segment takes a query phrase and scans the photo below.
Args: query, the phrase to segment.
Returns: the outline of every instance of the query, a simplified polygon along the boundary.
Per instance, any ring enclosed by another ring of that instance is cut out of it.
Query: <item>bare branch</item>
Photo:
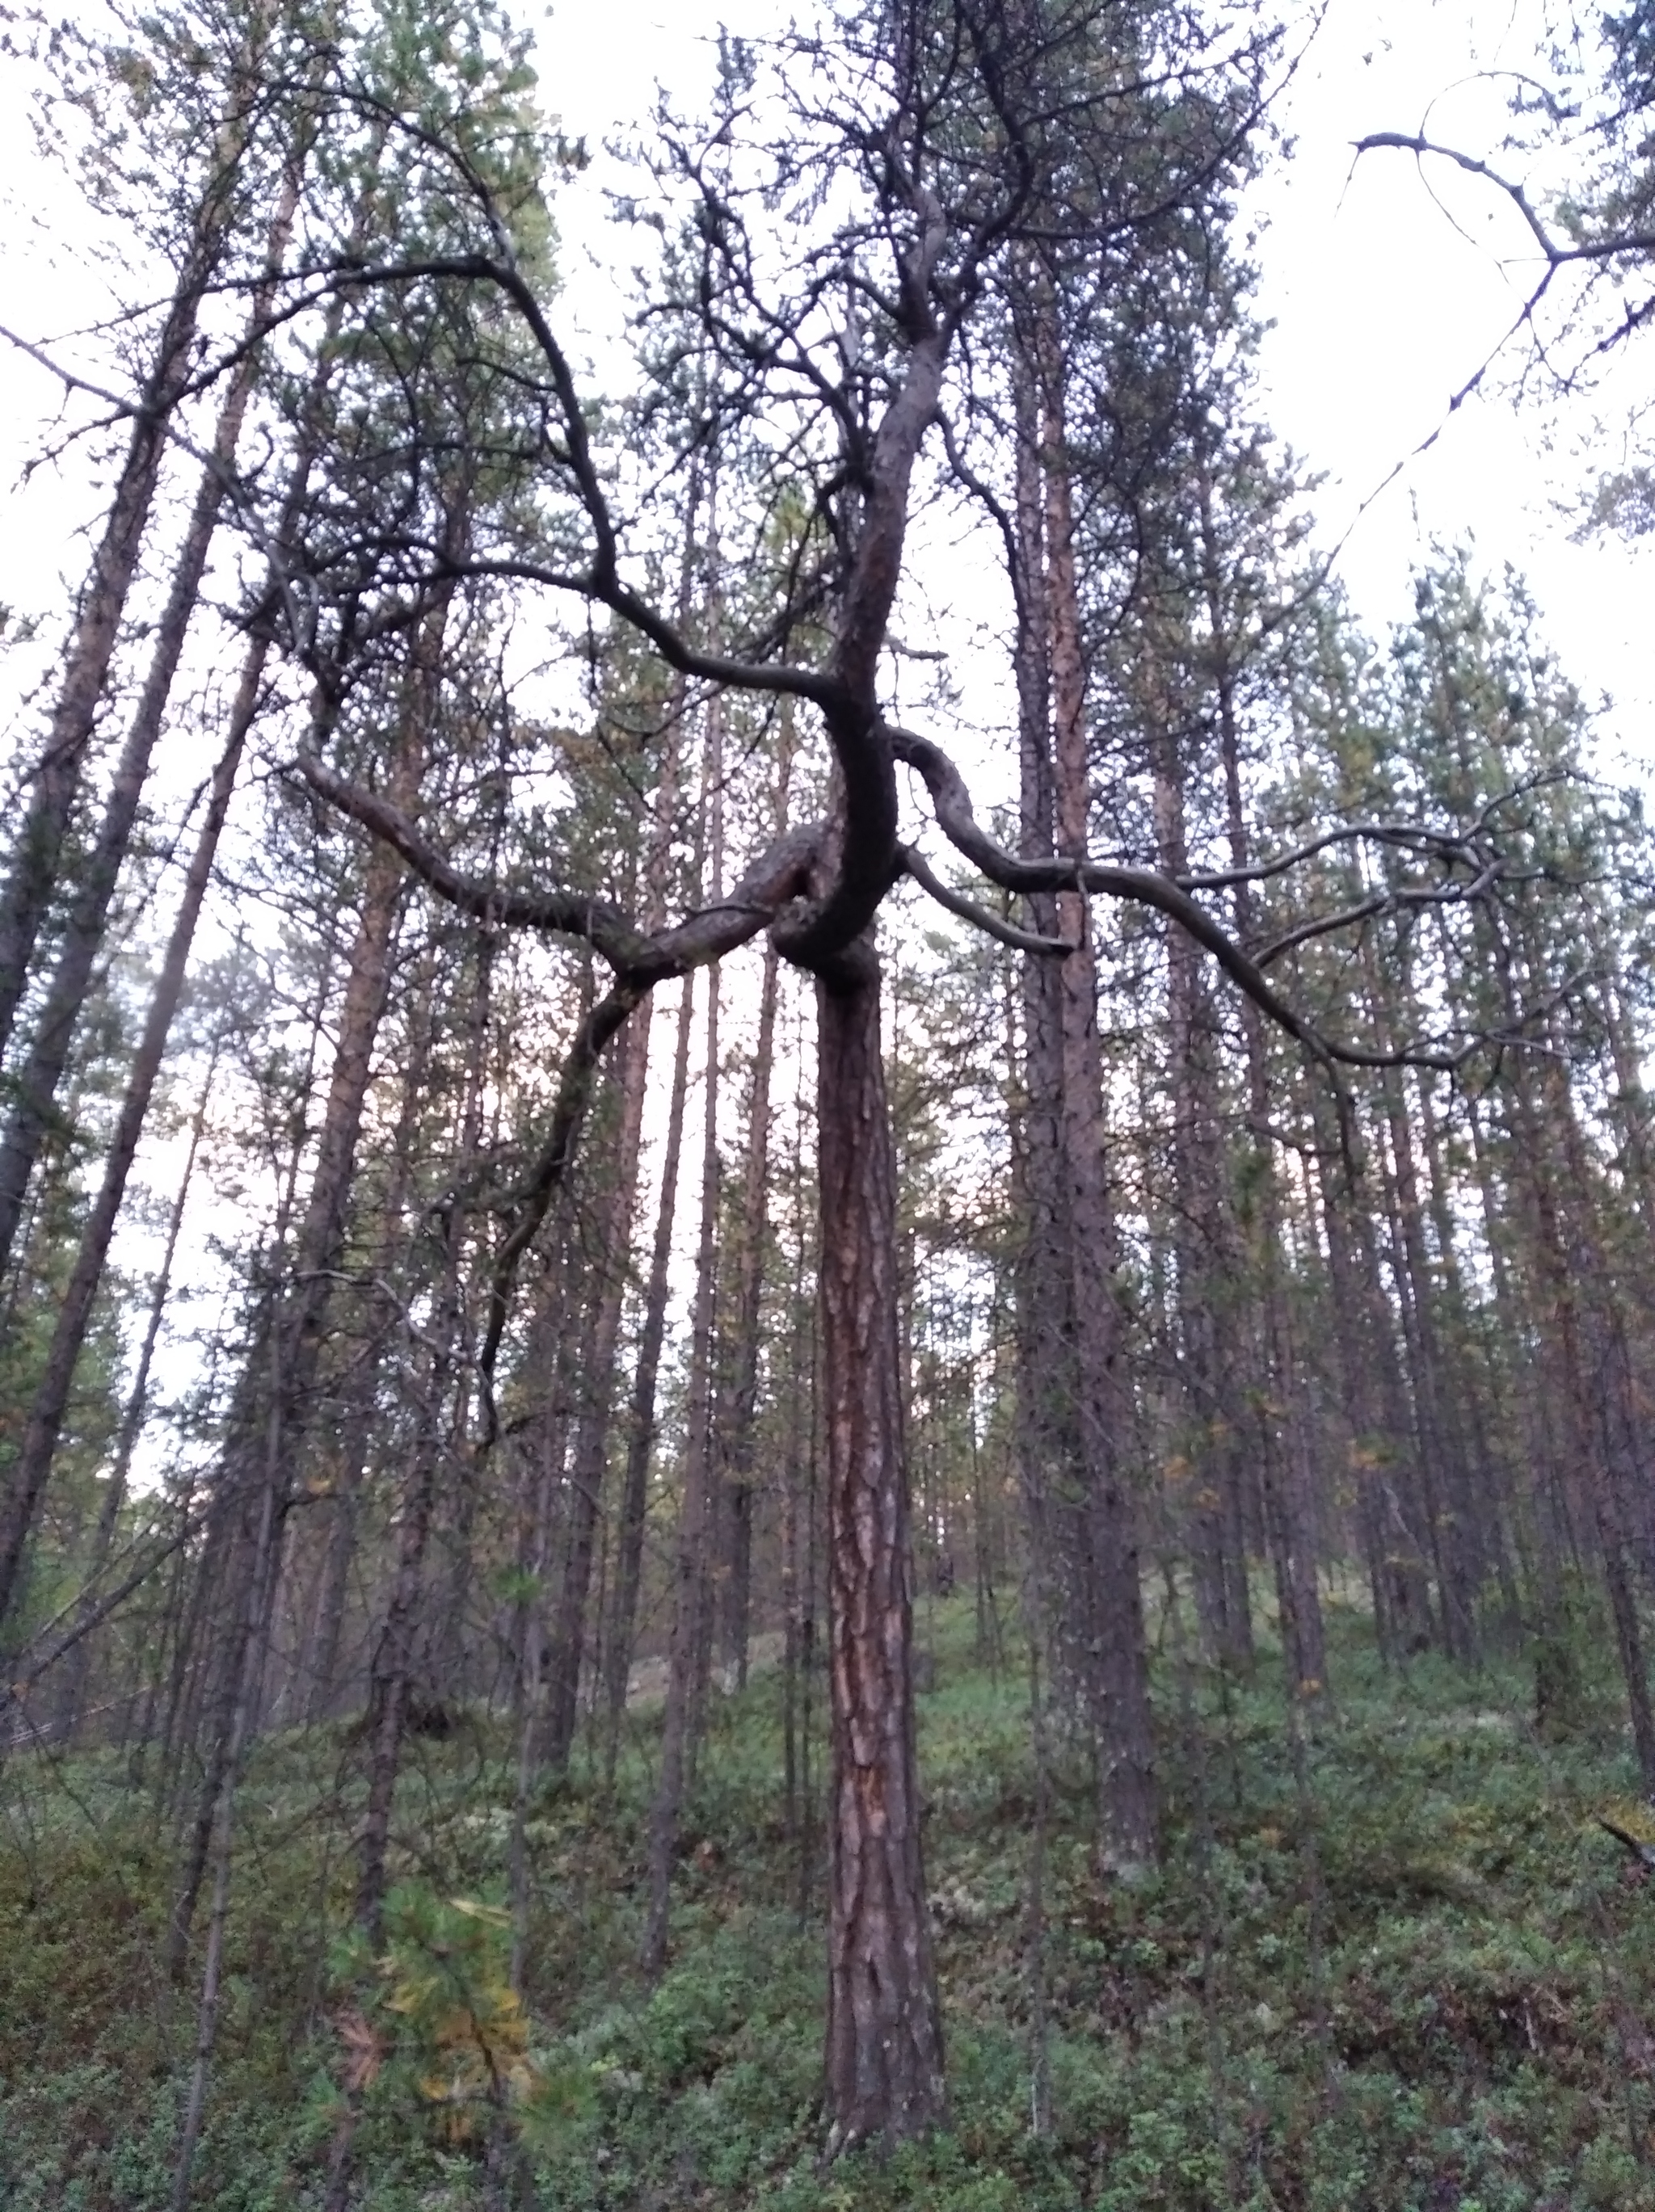
[[[1008,946],[1033,953],[1065,957],[1079,949],[1068,939],[1051,938],[1021,929],[940,880],[916,848],[903,847],[899,852],[905,872],[949,912]]]
[[[1459,149],[1412,134],[1378,131],[1354,143],[1358,157],[1367,151],[1387,149],[1410,151],[1421,159],[1428,155],[1445,160],[1465,173],[1488,181],[1509,199],[1526,225],[1549,270],[1573,264],[1602,262],[1623,255],[1646,255],[1655,252],[1655,232],[1628,232],[1611,238],[1565,245],[1559,242],[1538,216],[1522,185],[1500,173],[1486,162]]]
[[[1275,991],[1257,964],[1173,878],[1150,870],[1066,860],[1022,860],[1000,846],[977,823],[967,788],[951,761],[930,741],[894,728],[888,732],[894,757],[918,772],[930,793],[939,824],[956,848],[991,880],[1006,889],[1025,893],[1080,889],[1144,904],[1175,921],[1211,956],[1251,1001],[1321,1061],[1369,1067],[1416,1066],[1453,1073],[1485,1042],[1478,1037],[1454,1052],[1420,1045],[1381,1050],[1325,1037]]]

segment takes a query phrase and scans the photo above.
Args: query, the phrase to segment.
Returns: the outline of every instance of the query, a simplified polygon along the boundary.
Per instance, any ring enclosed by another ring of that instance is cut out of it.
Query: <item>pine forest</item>
[[[557,24],[515,25],[489,0],[125,0],[0,18],[6,63],[92,283],[5,309],[4,360],[48,423],[11,493],[63,486],[35,601],[0,611],[9,749],[0,872],[0,2203],[9,2212],[1655,2212],[1655,857],[1635,728],[1556,652],[1538,593],[1467,538],[1432,544],[1394,625],[1354,605],[1311,466],[1268,415],[1254,191],[1294,154],[1281,105],[1325,13],[1186,0],[811,0],[715,38],[605,163],[558,115]],[[1398,198],[1449,190],[1515,237],[1510,333],[1455,400],[1530,421],[1639,362],[1655,308],[1655,10],[1558,11],[1476,143],[1379,112],[1353,159]],[[1655,524],[1646,398],[1577,457],[1559,526],[1630,544]]]

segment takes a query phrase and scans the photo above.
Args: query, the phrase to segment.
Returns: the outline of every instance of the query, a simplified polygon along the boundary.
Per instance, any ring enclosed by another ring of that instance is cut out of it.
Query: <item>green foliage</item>
[[[344,2049],[345,2086],[378,2112],[425,2119],[439,2138],[457,2146],[483,2141],[496,2115],[532,2144],[554,2145],[561,2125],[578,2117],[589,2096],[586,2070],[576,2063],[559,2066],[531,2047],[531,2018],[509,1978],[510,1918],[497,1905],[464,1897],[441,1899],[417,1882],[399,1885],[385,1902],[382,1946],[376,1951],[359,1930],[339,1947],[335,1963],[338,1978],[364,1993],[361,2005],[342,2008],[335,2020]]]
[[[227,2001],[197,2201],[214,2212],[316,2206],[344,2100],[354,2103],[358,2201],[382,2212],[482,2208],[488,2135],[499,2117],[525,2148],[543,2212],[630,2212],[697,2205],[735,2212],[1517,2212],[1542,2205],[1655,2212],[1655,2139],[1646,2022],[1655,2018],[1654,1903],[1595,1820],[1635,1794],[1603,1637],[1579,1621],[1577,1727],[1555,1741],[1536,1734],[1524,1670],[1466,1675],[1436,1658],[1384,1675],[1356,1614],[1329,1609],[1339,1706],[1312,1722],[1308,1819],[1294,1788],[1276,1670],[1196,1699],[1202,1758],[1169,1729],[1162,1746],[1171,1848],[1164,1867],[1131,1886],[1098,1878],[1089,1852],[1090,1778],[1060,1750],[1046,1875],[1051,2131],[1031,2133],[1026,1869],[1033,1785],[1021,1692],[972,1668],[970,1601],[947,1601],[933,1620],[941,1687],[921,1701],[928,1854],[949,2051],[951,2130],[897,2154],[820,2166],[821,1873],[812,1851],[811,1912],[798,1917],[799,1846],[779,1815],[780,1682],[771,1674],[721,1706],[686,1824],[669,1972],[653,1991],[636,1978],[648,1758],[628,1756],[612,1796],[576,1776],[531,1808],[532,1904],[524,2000],[513,1995],[502,1880],[509,1838],[509,1746],[487,1721],[420,1752],[397,1823],[405,1844],[378,1952],[344,1934],[356,1798],[338,1793],[330,1740],[288,1737],[260,1747],[244,1796]],[[0,1954],[0,2200],[9,2212],[146,2212],[164,2206],[191,2037],[192,1998],[156,1983],[167,1862],[113,1759],[9,1775],[0,1915],[15,1936]]]

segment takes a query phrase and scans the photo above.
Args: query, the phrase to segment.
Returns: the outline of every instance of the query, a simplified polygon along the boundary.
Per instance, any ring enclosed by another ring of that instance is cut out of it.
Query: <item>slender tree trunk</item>
[[[426,1096],[429,1076],[431,1022],[424,1018],[415,1032],[404,1078],[401,1109],[388,1186],[385,1194],[373,1291],[369,1292],[364,1341],[348,1412],[343,1422],[337,1471],[328,1497],[306,1664],[309,1682],[306,1718],[316,1724],[332,1709],[338,1688],[339,1662],[350,1569],[356,1553],[361,1503],[374,1430],[380,1418],[376,1396],[386,1340],[398,1325],[397,1305],[390,1288],[408,1242],[402,1218],[412,1172],[417,1110]]]
[[[219,1056],[215,1048],[191,1127],[185,1163],[169,1214],[161,1261],[152,1285],[145,1331],[131,1388],[123,1415],[110,1474],[105,1484],[86,1577],[88,1595],[82,1610],[89,1611],[111,1556],[117,1524],[125,1501],[131,1464],[147,1411],[149,1376],[170,1287],[173,1262],[200,1146]],[[92,1649],[91,1638],[84,1633],[76,1646],[64,1701],[64,1735],[71,1741],[77,1731],[87,1687]]]
[[[1281,1291],[1280,1200],[1269,1135],[1269,1084],[1262,1015],[1250,1000],[1241,1008],[1246,1066],[1247,1099],[1259,1169],[1256,1219],[1252,1232],[1254,1274],[1262,1289],[1262,1389],[1258,1395],[1261,1489],[1274,1555],[1286,1660],[1296,1676],[1294,1694],[1316,1695],[1323,1688],[1325,1640],[1321,1610],[1314,1532],[1299,1483],[1283,1472],[1271,1403],[1288,1343]],[[1235,703],[1235,676],[1222,617],[1215,538],[1211,522],[1209,493],[1202,487],[1206,574],[1214,639],[1214,668],[1231,868],[1239,871],[1250,865],[1250,855],[1241,775],[1241,736]],[[1246,880],[1234,886],[1237,938],[1244,944],[1252,937],[1252,894]]]
[[[1177,1281],[1177,1340],[1183,1392],[1183,1455],[1189,1464],[1190,1516],[1197,1608],[1208,1647],[1222,1663],[1245,1668],[1252,1654],[1251,1620],[1237,1459],[1236,1358],[1228,1322],[1238,1303],[1240,1253],[1223,1194],[1220,1139],[1214,1116],[1219,1078],[1212,1048],[1213,1025],[1201,970],[1202,956],[1192,939],[1174,927],[1168,934],[1168,1075],[1172,1111],[1173,1253]],[[1163,872],[1177,878],[1189,872],[1183,771],[1169,711],[1159,702],[1154,800],[1159,857]]]
[[[736,1252],[731,1326],[733,1367],[727,1417],[720,1444],[718,1565],[721,1627],[718,1641],[721,1659],[733,1668],[737,1687],[746,1686],[751,1625],[754,1430],[757,1415],[762,1291],[768,1223],[769,1137],[778,960],[774,945],[767,941],[762,979]]]
[[[230,105],[210,154],[207,177],[194,209],[177,284],[134,410],[133,427],[89,577],[82,591],[47,740],[31,777],[24,818],[0,899],[0,1054],[9,1042],[39,933],[57,886],[60,859],[166,452],[171,415],[189,380],[199,312],[228,239],[234,191],[254,103],[261,95],[258,62],[271,26],[271,9],[261,5],[253,15],[246,52],[234,70]]]
[[[266,1615],[266,1594],[274,1589],[273,1559],[279,1530],[280,1401],[273,1395],[268,1414],[270,1428],[257,1509],[257,1528],[248,1566],[245,1621],[234,1645],[234,1689],[227,1741],[213,1798],[210,1837],[213,1887],[193,2063],[174,2173],[170,2212],[186,2212],[190,2197],[194,2159],[198,2144],[219,2017],[233,1853],[234,1796],[258,1697],[261,1638]]]
[[[120,1208],[179,1000],[190,953],[247,735],[259,702],[266,648],[256,644],[249,653],[233,711],[229,738],[215,771],[208,805],[98,1190],[84,1229],[21,1446],[0,1504],[0,1633],[16,1593],[26,1548],[46,1483]]]
[[[671,1882],[697,1720],[697,1692],[708,1637],[710,1595],[709,1565],[711,1495],[719,1176],[717,1127],[719,971],[709,970],[701,1219],[695,1301],[692,1313],[688,1418],[678,1528],[675,1549],[674,1600],[660,1765],[652,1815],[649,1856],[649,1907],[643,1954],[645,1972],[657,1978],[666,1964]]]
[[[1090,1683],[1098,1753],[1100,1830],[1107,1852],[1125,1866],[1152,1859],[1157,1839],[1156,1793],[1135,1502],[1125,1478],[1126,1404],[1119,1369],[1118,1318],[1114,1285],[1117,1235],[1106,1182],[1102,1061],[1096,1014],[1096,957],[1086,899],[1072,890],[1059,896],[1059,932],[1078,949],[1058,963],[1062,1064],[1062,1146],[1074,1351],[1074,1378],[1088,1555]],[[1054,815],[1057,852],[1083,860],[1089,845],[1090,791],[1072,505],[1059,372],[1048,346],[1045,406],[1047,557],[1054,737]]]
[[[1066,1616],[1073,1612],[1073,1547],[1059,1544],[1058,1532],[1074,1487],[1071,1296],[1062,1177],[1062,1056],[1059,979],[1050,958],[1030,954],[1021,961],[1022,1097],[1012,1126],[1014,1186],[1021,1230],[1016,1277],[1017,1380],[1017,1458],[1031,1556],[1039,1561],[1038,1588]],[[1054,850],[1050,720],[1050,643],[1045,568],[1045,524],[1037,386],[1026,342],[1013,355],[1013,395],[1016,412],[1014,577],[1017,617],[1014,656],[1019,728],[1019,853],[1025,858],[1045,858]],[[1055,895],[1031,899],[1032,924],[1044,934],[1056,934],[1059,921]],[[1066,1617],[1056,1645],[1073,1686],[1076,1642]]]
[[[292,1265],[286,1288],[277,1293],[270,1328],[274,1384],[280,1395],[284,1484],[271,1551],[279,1573],[281,1540],[321,1355],[335,1266],[345,1230],[347,1204],[374,1050],[389,987],[395,931],[404,881],[401,862],[389,848],[376,842],[368,858],[366,889],[340,1015],[328,1094],[307,1206],[290,1249]],[[424,760],[427,724],[435,709],[446,599],[429,614],[416,636],[392,787],[397,803],[409,811]],[[209,1779],[170,1942],[173,1958],[181,1956],[204,1870],[213,1783]],[[227,1730],[221,1717],[210,1776],[222,1768]]]
[[[257,372],[258,351],[251,347],[244,355],[221,408],[211,458],[204,471],[155,635],[146,681],[108,793],[97,837],[80,871],[57,963],[29,1054],[21,1070],[0,1147],[0,1275],[9,1268],[31,1175],[52,1122],[57,1095],[100,949],[188,629],[193,614]],[[300,176],[290,169],[267,238],[267,261],[275,269],[287,250],[297,204]],[[256,291],[248,329],[255,334],[263,327],[272,295],[268,285]]]
[[[547,1671],[545,1762],[556,1771],[566,1766],[574,1745],[586,1644],[587,1601],[599,1507],[611,1425],[616,1362],[635,1208],[648,1036],[634,1018],[622,1042],[618,1076],[618,1112],[610,1184],[597,1238],[599,1279],[587,1292],[596,1296],[588,1358],[585,1364],[571,1465],[570,1522],[556,1628]]]
[[[648,1864],[649,1901],[642,1961],[647,1976],[658,1978],[666,1963],[672,1878],[686,1787],[691,1778],[710,1635],[709,1539],[712,1498],[720,1171],[717,1137],[721,974],[715,965],[707,974],[701,1214],[692,1318],[683,1486],[674,1558],[673,1601],[660,1763],[651,1818]],[[707,718],[703,788],[709,830],[707,872],[715,891],[721,880],[723,857],[722,702],[713,700]]]
[[[371,1668],[367,1718],[368,1742],[368,1803],[360,1849],[356,1917],[377,1942],[384,1898],[392,1814],[420,1651],[419,1616],[426,1589],[426,1558],[445,1468],[468,1480],[465,1383],[456,1380],[455,1351],[462,1328],[463,1274],[469,1224],[465,1206],[456,1200],[441,1212],[433,1318],[428,1328],[413,1460],[401,1499],[395,1575]],[[452,1132],[452,1187],[464,1192],[473,1185],[481,1146],[493,951],[485,936],[476,943],[475,981],[463,1037],[459,1124]],[[433,1702],[452,1689],[446,1681],[429,1685]]]
[[[691,977],[682,981],[656,1224],[628,1427],[628,1444],[617,1547],[614,1606],[607,1644],[605,1693],[607,1711],[606,1772],[612,1782],[629,1681],[641,1584],[648,1499],[648,1485],[656,1426],[656,1395],[668,1296],[672,1244],[687,1092],[693,998]],[[647,999],[638,1013],[646,1014],[650,1003]]]
[[[682,982],[654,1239],[627,1426],[627,1449],[615,1544],[614,1595],[603,1656],[605,1778],[612,1785],[630,1677],[642,1577],[649,1469],[655,1431],[655,1400],[668,1297],[672,1241],[687,1091],[693,994],[688,976]],[[646,897],[642,926],[653,932],[665,921],[672,854],[680,797],[687,684],[676,680],[669,703],[666,743],[643,871]],[[631,1087],[624,1113],[633,1117],[632,1182],[636,1198],[638,1146],[654,1006],[654,993],[646,995],[632,1018],[626,1081]],[[689,615],[696,585],[696,548],[701,487],[698,466],[689,483],[677,611],[680,622]],[[703,860],[698,814],[695,867],[699,878]],[[630,1211],[626,1231],[630,1255]]]

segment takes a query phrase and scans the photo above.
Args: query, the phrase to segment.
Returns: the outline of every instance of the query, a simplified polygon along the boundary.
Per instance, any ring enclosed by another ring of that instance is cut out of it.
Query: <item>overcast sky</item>
[[[1533,65],[1539,10],[1530,0],[1475,8],[1446,0],[1333,0],[1278,115],[1297,149],[1291,162],[1272,164],[1249,212],[1265,223],[1257,246],[1263,308],[1275,322],[1263,354],[1266,408],[1276,430],[1327,481],[1315,499],[1325,544],[1346,536],[1340,568],[1358,611],[1377,632],[1408,611],[1409,575],[1431,539],[1469,539],[1489,567],[1509,560],[1527,574],[1564,665],[1587,696],[1614,695],[1604,734],[1612,750],[1655,755],[1655,679],[1644,643],[1655,598],[1655,545],[1572,544],[1570,503],[1598,467],[1615,463],[1613,392],[1603,407],[1610,442],[1597,447],[1585,406],[1548,418],[1495,393],[1445,419],[1446,406],[1509,325],[1529,270],[1500,261],[1522,246],[1511,215],[1482,188],[1439,174],[1461,234],[1403,155],[1371,155],[1354,167],[1350,142],[1375,128],[1418,129],[1479,149],[1494,147],[1501,129],[1503,87],[1488,71]],[[783,16],[776,0],[583,0],[551,11],[538,24],[543,100],[568,131],[595,144],[647,117],[658,79],[690,104],[707,82],[717,21],[760,32]],[[0,72],[0,324],[46,337],[93,319],[100,306],[72,237],[72,200],[58,176],[33,154],[21,103],[21,72]],[[0,360],[0,477],[13,496],[0,543],[0,599],[56,617],[64,600],[57,576],[78,583],[87,550],[71,534],[100,504],[81,468],[46,474],[18,496],[16,471],[39,445],[58,397],[41,373],[12,353]],[[602,314],[603,162],[558,205],[571,306]],[[1397,463],[1439,429],[1439,439],[1372,499]]]
[[[1511,212],[1483,188],[1433,173],[1434,199],[1409,156],[1378,153],[1354,162],[1353,141],[1372,131],[1400,128],[1492,150],[1503,128],[1506,82],[1490,72],[1535,67],[1541,10],[1530,3],[1469,7],[1451,0],[1333,0],[1277,113],[1295,149],[1292,161],[1272,165],[1248,212],[1265,225],[1257,246],[1263,310],[1274,322],[1263,356],[1266,406],[1275,429],[1327,481],[1315,499],[1325,544],[1346,538],[1339,567],[1356,607],[1377,633],[1409,612],[1411,575],[1433,540],[1470,540],[1487,567],[1510,562],[1527,575],[1565,668],[1589,697],[1613,695],[1605,740],[1639,759],[1655,754],[1655,675],[1647,646],[1655,601],[1655,546],[1571,544],[1579,488],[1618,453],[1597,444],[1585,406],[1551,416],[1518,409],[1497,392],[1448,417],[1448,404],[1508,329],[1532,271]],[[594,143],[647,112],[654,79],[689,98],[707,78],[709,40],[719,21],[759,30],[783,12],[764,0],[610,0],[551,12],[541,28],[542,95],[569,131]],[[567,261],[578,248],[572,206],[562,211]],[[1598,410],[1614,428],[1614,391]],[[1438,430],[1429,452],[1406,458]]]

